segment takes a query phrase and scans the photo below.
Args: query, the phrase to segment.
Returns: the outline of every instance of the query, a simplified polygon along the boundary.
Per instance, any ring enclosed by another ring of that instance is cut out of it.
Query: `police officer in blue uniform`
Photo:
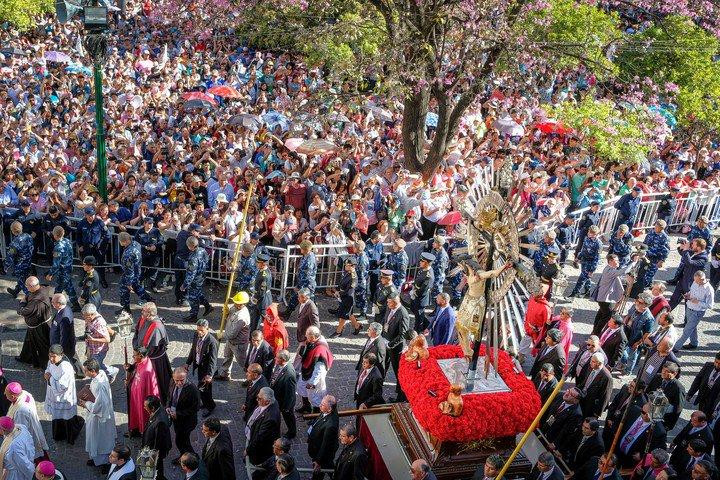
[[[545,258],[549,252],[553,251],[556,255],[560,255],[560,249],[556,242],[556,232],[552,230],[544,232],[543,237],[533,255],[534,270],[539,277],[542,273]]]
[[[632,236],[629,232],[629,227],[625,224],[621,224],[613,235],[609,241],[608,254],[614,254],[618,256],[619,266],[621,269],[630,263],[630,257],[632,249]]]
[[[32,237],[28,234],[23,232],[23,226],[21,222],[16,221],[11,224],[10,230],[14,237],[9,246],[4,261],[4,265],[6,272],[14,275],[17,280],[17,284],[15,288],[7,288],[7,292],[15,298],[21,290],[27,295],[30,294],[25,285],[25,281],[31,272],[34,247],[34,242]]]
[[[450,261],[448,277],[448,282],[450,290],[450,305],[457,308],[461,303],[463,291],[460,287],[464,277],[463,269],[455,259],[463,253],[467,253],[468,245],[464,231],[455,232],[456,236],[449,242],[448,253]]]
[[[636,186],[630,192],[625,194],[615,203],[614,207],[618,212],[616,225],[626,224],[628,227],[632,228],[640,205],[642,189]]]
[[[711,231],[708,227],[709,219],[705,216],[700,216],[693,227],[691,229],[687,236],[687,241],[690,242],[697,238],[704,239],[707,245],[706,250],[709,253],[712,246],[712,236]],[[680,263],[677,268],[674,277],[667,283],[670,285],[677,285],[683,270],[683,261],[681,257]],[[681,252],[680,247],[677,252]]]
[[[312,242],[305,240],[299,245],[302,256],[299,264],[295,288],[294,288],[285,311],[289,314],[298,306],[297,291],[303,288],[308,288],[313,299],[316,287],[317,261],[313,249]]]
[[[410,296],[410,307],[415,319],[414,330],[417,332],[422,332],[429,326],[429,322],[425,314],[425,310],[430,304],[430,294],[434,281],[434,273],[432,268],[432,264],[435,260],[435,256],[427,252],[422,252],[418,269],[414,279],[413,289]]]
[[[266,246],[260,243],[260,234],[257,232],[252,232],[250,235],[250,243],[253,248],[253,254],[255,257],[260,253],[264,253],[269,255],[269,252]]]
[[[249,308],[251,320],[250,331],[251,332],[257,329],[264,314],[266,309],[273,303],[273,299],[271,290],[272,282],[272,275],[268,267],[268,263],[270,259],[269,255],[265,253],[258,253],[256,259],[256,272],[249,290],[250,298],[250,303]]]
[[[161,284],[164,277],[164,273],[159,273],[158,268],[161,262],[164,240],[158,228],[154,227],[154,219],[150,216],[146,216],[143,222],[143,228],[137,231],[135,235],[135,241],[140,245],[142,254],[142,263],[143,267],[140,280],[144,284],[145,288],[159,293],[159,284]]]
[[[55,204],[48,207],[48,214],[42,220],[42,227],[44,242],[44,250],[46,253],[46,257],[47,265],[52,265],[53,261],[53,252],[55,244],[55,241],[53,237],[53,229],[57,226],[61,226],[65,233],[66,237],[70,236],[71,229],[68,221],[66,217]]]
[[[95,267],[96,261],[93,256],[86,256],[83,260],[83,265],[82,265],[85,275],[82,280],[80,286],[81,291],[79,300],[81,301],[83,305],[89,303],[94,305],[99,309],[102,302],[102,299],[100,293],[100,283],[98,274],[94,267]]]
[[[365,242],[359,240],[354,243],[354,247],[356,267],[357,286],[355,290],[355,307],[360,313],[356,317],[364,317],[367,306],[367,291],[369,279],[369,261],[365,252]]]
[[[435,258],[432,264],[434,279],[433,285],[431,291],[431,297],[434,298],[443,291],[443,288],[446,274],[449,263],[449,257],[444,247],[446,240],[443,236],[436,235],[433,240],[432,249],[430,252]]]
[[[397,238],[394,242],[392,248],[392,252],[388,255],[387,260],[384,266],[386,270],[393,270],[393,283],[399,290],[405,282],[407,277],[407,271],[409,264],[409,259],[407,253],[405,252],[406,242],[401,238]]]
[[[390,270],[384,269],[380,271],[380,285],[378,289],[377,295],[373,310],[374,317],[374,321],[384,325],[387,308],[387,299],[394,296],[399,292],[392,282],[394,272]]]
[[[77,230],[77,241],[79,245],[79,251],[80,255],[85,256],[91,255],[95,257],[97,263],[96,268],[99,274],[101,286],[106,289],[108,286],[105,276],[105,270],[104,266],[107,249],[110,241],[110,235],[106,226],[102,220],[96,217],[96,212],[94,207],[88,207],[84,209],[85,217],[78,223]]]
[[[143,302],[152,301],[152,299],[147,293],[140,282],[142,258],[141,249],[140,245],[126,232],[119,233],[119,241],[121,248],[125,248],[121,256],[121,261],[122,275],[120,281],[120,290],[119,292],[121,308],[115,311],[116,316],[124,310],[131,314],[130,305],[130,293],[134,292]]]
[[[589,230],[584,242],[583,246],[578,256],[581,266],[581,272],[578,278],[577,282],[570,295],[572,297],[576,296],[580,294],[584,296],[588,294],[592,284],[591,277],[597,267],[599,261],[602,245],[600,241],[597,237],[599,232],[599,227],[593,225]]]
[[[55,293],[65,292],[71,303],[72,312],[79,312],[81,311],[72,277],[73,257],[73,247],[71,241],[65,237],[65,232],[62,226],[56,226],[53,230],[53,237],[55,244],[53,251],[53,263],[45,279],[49,281],[55,280],[56,284]]]
[[[657,271],[661,267],[668,256],[670,251],[669,242],[669,237],[665,231],[666,223],[664,220],[657,220],[654,226],[654,230],[647,234],[643,243],[647,246],[647,250],[646,257],[649,262],[642,280],[642,284],[646,287],[650,286]]]
[[[577,242],[574,254],[575,261],[577,259],[578,255],[584,243],[585,238],[590,227],[594,225],[599,225],[600,219],[600,203],[596,201],[592,201],[590,207],[590,209],[583,214],[578,224]]]
[[[196,322],[198,317],[200,303],[204,306],[203,318],[214,310],[202,291],[205,280],[206,271],[209,264],[209,256],[205,248],[201,247],[198,239],[191,235],[186,241],[186,245],[190,253],[187,264],[186,274],[181,289],[187,293],[187,298],[190,305],[190,315],[183,320],[187,322]]]
[[[241,246],[241,255],[238,261],[236,277],[235,282],[237,291],[243,291],[248,292],[250,290],[255,278],[258,269],[256,264],[257,260],[255,253],[255,248],[251,243],[246,243]]]
[[[192,236],[199,239],[200,233],[200,225],[193,223],[188,226],[186,230],[181,230],[176,239],[176,253],[173,261],[173,265],[175,276],[174,292],[177,306],[185,305],[189,306],[186,299],[186,293],[181,288],[184,282],[188,260],[190,255],[190,251],[187,246],[187,239]]]
[[[370,236],[370,240],[367,244],[365,250],[368,257],[369,265],[369,298],[371,302],[374,302],[379,282],[379,271],[384,257],[383,246],[380,240],[380,234],[378,231],[374,231]]]
[[[39,239],[42,226],[42,220],[41,216],[32,210],[31,203],[26,197],[19,202],[20,209],[19,209],[14,212],[9,217],[10,221],[19,221],[23,226],[23,232],[29,234],[34,239]]]
[[[556,241],[560,249],[559,264],[563,265],[567,259],[568,252],[572,250],[575,244],[575,218],[571,215],[566,215],[563,221],[556,229]]]

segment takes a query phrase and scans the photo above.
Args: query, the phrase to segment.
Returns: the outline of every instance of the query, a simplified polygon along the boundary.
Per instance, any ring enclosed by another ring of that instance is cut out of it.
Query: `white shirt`
[[[714,290],[711,285],[707,282],[700,286],[697,282],[693,281],[689,293],[693,300],[688,300],[686,304],[688,308],[694,311],[705,311],[712,307],[714,300]]]

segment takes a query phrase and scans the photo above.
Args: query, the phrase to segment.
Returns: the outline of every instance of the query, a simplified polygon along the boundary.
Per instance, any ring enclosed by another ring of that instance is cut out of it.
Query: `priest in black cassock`
[[[161,399],[164,405],[167,403],[172,375],[171,365],[167,355],[168,337],[163,321],[157,314],[157,308],[154,302],[146,302],[142,308],[142,314],[136,325],[132,343],[134,349],[141,347],[145,347],[148,352],[148,357],[151,361],[156,375]]]

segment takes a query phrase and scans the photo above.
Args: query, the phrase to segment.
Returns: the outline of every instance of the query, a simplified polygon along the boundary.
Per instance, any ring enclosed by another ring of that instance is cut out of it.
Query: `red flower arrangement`
[[[436,360],[463,357],[461,346],[446,345],[429,348],[430,357],[417,368],[417,363],[408,361],[401,357],[399,372],[399,379],[401,386],[407,397],[413,412],[420,425],[436,439],[440,441],[466,442],[490,438],[513,436],[526,430],[530,425],[541,407],[540,398],[533,385],[523,373],[516,373],[512,361],[506,352],[499,350],[498,372],[511,392],[506,392],[463,395],[463,412],[458,418],[442,414],[438,405],[446,399],[450,388],[450,384]],[[484,355],[486,349],[483,345],[479,354]],[[427,391],[434,391],[438,397],[431,396]]]

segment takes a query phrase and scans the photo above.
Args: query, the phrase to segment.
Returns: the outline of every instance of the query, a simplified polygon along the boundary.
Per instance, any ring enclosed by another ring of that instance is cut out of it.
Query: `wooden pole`
[[[497,480],[501,480],[520,451],[532,433],[537,427],[542,417],[548,409],[552,402],[560,391],[565,382],[565,376],[563,376],[529,427],[503,466],[496,478]]]
[[[249,209],[250,201],[253,195],[256,182],[252,181],[247,192],[243,212],[243,217],[238,232],[237,243],[233,257],[232,267],[221,316],[221,323],[217,335],[218,339],[221,340],[223,336],[226,321],[228,313],[228,305],[233,287],[238,260],[242,245],[242,239],[245,233],[247,224],[247,214]]]
[[[376,414],[387,413],[391,412],[392,408],[391,406],[378,406],[374,407],[365,409],[353,409],[338,411],[339,417],[353,416],[360,415],[371,415]],[[305,414],[301,417],[306,420],[310,420],[318,417],[322,414],[318,413],[313,413],[309,414]]]

